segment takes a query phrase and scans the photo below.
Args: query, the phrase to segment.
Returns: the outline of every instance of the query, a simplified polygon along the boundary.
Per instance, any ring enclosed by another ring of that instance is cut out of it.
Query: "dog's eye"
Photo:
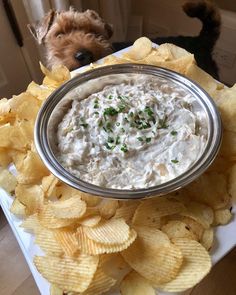
[[[55,35],[55,37],[61,39],[59,38],[63,37],[64,33],[62,32],[57,32]]]

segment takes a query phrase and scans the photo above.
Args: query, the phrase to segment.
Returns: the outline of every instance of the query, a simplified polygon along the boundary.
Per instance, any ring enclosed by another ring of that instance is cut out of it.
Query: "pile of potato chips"
[[[22,228],[35,234],[35,242],[44,252],[46,256],[35,256],[34,262],[38,270],[51,284],[51,295],[71,294],[96,295],[105,293],[110,294],[119,289],[122,295],[156,295],[156,290],[174,292],[183,291],[196,285],[211,269],[211,260],[208,252],[212,247],[214,240],[214,227],[228,223],[232,217],[231,210],[231,199],[236,197],[236,87],[226,88],[195,65],[194,56],[183,49],[170,44],[165,44],[155,49],[147,38],[141,38],[136,41],[131,49],[120,58],[112,56],[107,57],[102,65],[91,65],[91,68],[105,65],[130,62],[148,64],[164,67],[178,72],[196,81],[212,96],[220,110],[224,127],[224,134],[222,148],[216,160],[207,172],[185,188],[167,196],[137,201],[127,201],[107,200],[80,192],[62,183],[45,168],[38,155],[33,142],[33,131],[35,119],[42,103],[53,90],[70,78],[70,73],[63,67],[57,67],[50,71],[41,66],[45,78],[40,86],[32,82],[25,92],[8,100],[3,98],[0,102],[0,163],[2,167],[0,173],[0,186],[15,196],[11,212],[23,218]],[[9,163],[14,163],[17,170],[17,177],[13,176],[8,170]]]

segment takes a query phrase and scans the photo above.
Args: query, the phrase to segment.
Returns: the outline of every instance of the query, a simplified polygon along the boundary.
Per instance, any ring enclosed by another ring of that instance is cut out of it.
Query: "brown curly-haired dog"
[[[84,65],[88,64],[111,53],[112,49],[109,40],[112,35],[113,31],[111,26],[103,21],[95,11],[89,10],[82,12],[78,12],[71,8],[67,11],[59,12],[52,10],[39,22],[32,25],[27,25],[33,35],[39,43],[45,45],[46,51],[47,64],[50,68],[53,65],[61,64],[65,65],[68,69],[72,70]]]

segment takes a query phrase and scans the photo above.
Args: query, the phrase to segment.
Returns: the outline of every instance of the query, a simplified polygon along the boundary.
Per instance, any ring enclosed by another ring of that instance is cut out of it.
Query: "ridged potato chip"
[[[163,226],[162,225],[161,231],[162,231],[168,235],[169,239],[182,238],[186,238],[195,240],[199,239],[196,236],[187,225],[187,224],[179,220],[170,220],[168,223]]]
[[[92,216],[88,216],[79,220],[79,223],[84,226],[92,227],[98,225],[101,220],[101,216],[99,215],[90,215]]]
[[[161,290],[168,292],[180,292],[192,287],[202,280],[208,273],[211,268],[211,260],[209,255],[205,248],[199,243],[193,240],[179,238],[174,240],[175,245],[179,248],[183,254],[184,260],[183,258],[183,263],[176,277],[170,281],[165,283],[158,286]]]
[[[48,198],[52,196],[52,194],[56,189],[56,185],[58,184],[59,180],[60,179],[56,178],[53,174],[48,175],[50,176],[46,176],[42,178],[42,188],[44,192],[46,197],[48,197]],[[56,196],[56,193],[55,194]]]
[[[88,207],[93,207],[98,205],[102,200],[102,198],[97,196],[91,195],[80,191],[79,194],[79,195],[83,201],[85,201]]]
[[[64,295],[63,289],[62,291],[58,286],[57,286],[53,284],[51,284],[50,289],[50,295]]]
[[[76,292],[84,292],[88,288],[91,283],[97,268],[99,258],[96,256],[90,256],[82,254],[74,258],[65,257],[39,256],[35,256],[34,263],[41,274],[45,278],[51,283],[56,285],[63,290],[68,290]]]
[[[185,208],[183,204],[175,200],[168,200],[167,198],[161,197],[156,197],[158,198],[149,199],[142,202],[137,208],[133,217],[132,222],[135,225],[140,225],[153,227],[160,228],[161,226],[161,217],[169,215],[176,214],[184,210],[184,208]]]
[[[38,217],[39,221],[45,228],[52,229],[65,227],[70,225],[74,223],[75,221],[75,219],[69,218],[70,219],[62,218],[57,218],[54,216],[54,212],[52,211],[51,206],[45,205],[44,205],[43,209],[38,213]]]
[[[73,257],[74,256],[79,252],[79,246],[78,241],[75,234],[74,230],[66,229],[57,229],[59,230],[54,230],[54,237],[66,255],[69,256]]]
[[[121,283],[120,287],[121,295],[146,295],[156,295],[156,292],[149,282],[144,278],[134,271],[132,271],[127,275]]]
[[[127,263],[138,273],[142,276],[156,285],[169,281],[176,277],[181,266],[183,258],[182,254],[179,248],[175,245],[171,244],[167,236],[162,232],[156,229],[152,229],[152,232],[148,233],[140,232],[137,238],[132,245],[121,253]],[[155,230],[155,234],[153,234],[153,230]]]
[[[51,89],[47,87],[42,87],[34,82],[33,80],[28,86],[26,91],[32,95],[36,98],[41,101],[43,101],[52,93],[54,89]]]
[[[24,228],[26,231],[31,232],[35,234],[40,231],[44,228],[40,223],[38,219],[38,214],[36,213],[29,216],[21,223],[20,227]]]
[[[193,219],[202,225],[205,229],[209,228],[212,223],[213,223],[214,215],[212,208],[204,204],[202,204],[198,202],[192,202],[185,203],[186,209],[180,213],[180,215],[189,217]]]
[[[109,220],[100,222],[97,226],[91,227],[84,227],[84,231],[88,238],[96,242],[109,245],[116,244],[121,244],[127,241],[129,237],[130,231],[129,227],[125,222],[123,219],[111,219]]]
[[[110,290],[113,285],[115,285],[116,281],[115,279],[109,276],[100,268],[98,268],[95,274],[91,283],[86,291],[83,292],[83,295],[99,295],[104,293]]]
[[[58,257],[63,255],[64,253],[64,252],[61,246],[55,238],[54,233],[52,230],[49,230],[45,228],[42,228],[42,229],[36,232],[36,234],[35,243],[40,246],[40,247],[46,254],[51,255],[58,256]]]
[[[123,243],[119,244],[104,244],[96,242],[88,238],[84,230],[84,227],[78,227],[76,237],[77,237],[80,249],[81,252],[86,254],[95,255],[107,253],[114,253],[119,252],[125,249],[126,249],[133,243],[137,236],[137,232],[132,229],[130,231],[128,239]]]
[[[116,212],[114,216],[114,218],[123,218],[127,224],[130,224],[132,220],[134,214],[137,208],[140,203],[139,201],[131,200],[133,201],[128,201],[122,202],[120,207],[116,210]]]
[[[205,229],[204,231],[201,239],[200,242],[204,248],[208,251],[212,248],[213,243],[214,239],[214,232],[212,228],[208,228],[210,229]]]
[[[52,213],[53,216],[57,218],[64,219],[68,219],[73,218],[71,219],[79,218],[83,217],[86,211],[86,203],[82,200],[76,197],[72,197],[72,198],[64,200],[60,200],[56,202],[52,202],[47,205]]]

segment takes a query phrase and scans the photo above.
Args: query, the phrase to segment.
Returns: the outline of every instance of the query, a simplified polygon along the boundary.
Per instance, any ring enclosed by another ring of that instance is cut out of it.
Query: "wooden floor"
[[[15,238],[0,208],[0,295],[39,295],[39,292],[36,286],[33,278],[28,267]],[[208,276],[192,291],[191,295],[236,295],[236,247],[232,252],[227,255],[223,260],[216,265]]]

